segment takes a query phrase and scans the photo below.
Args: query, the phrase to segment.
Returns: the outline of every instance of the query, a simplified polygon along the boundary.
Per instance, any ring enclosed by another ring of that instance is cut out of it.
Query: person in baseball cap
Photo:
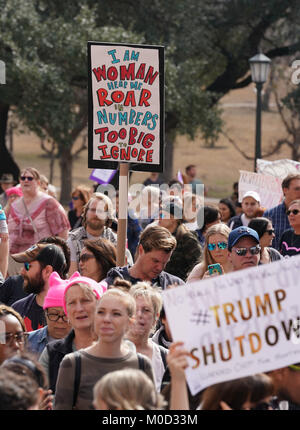
[[[259,237],[257,232],[249,227],[241,226],[231,231],[228,238],[228,244],[229,260],[231,261],[234,271],[244,269],[250,267],[254,267],[258,265],[260,260],[260,252],[261,248],[259,244]]]
[[[45,317],[43,307],[44,303],[49,287],[49,279],[51,274],[55,271],[62,276],[64,272],[66,261],[65,256],[62,250],[59,246],[52,244],[36,244],[25,251],[17,254],[12,254],[12,258],[16,261],[25,264],[20,273],[24,279],[23,286],[24,291],[30,295],[19,300],[12,305],[14,309],[18,311],[24,319],[27,331],[32,331],[43,327],[47,324]]]
[[[51,265],[54,271],[58,272],[62,276],[66,263],[65,255],[59,246],[52,244],[35,244],[23,252],[11,255],[13,259],[17,262],[22,263],[29,263],[35,260],[43,263],[47,265]]]
[[[252,190],[246,192],[243,196],[241,204],[242,212],[240,215],[235,216],[231,218],[228,224],[231,229],[233,230],[241,226],[247,226],[251,220],[257,216],[261,216],[263,214],[259,211],[261,210],[260,203],[261,205],[261,199],[259,195],[256,191],[250,191]]]

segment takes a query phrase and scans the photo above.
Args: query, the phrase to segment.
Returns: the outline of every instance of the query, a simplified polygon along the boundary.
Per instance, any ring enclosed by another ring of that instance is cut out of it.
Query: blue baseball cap
[[[245,226],[241,226],[231,231],[228,238],[228,250],[231,251],[232,247],[243,237],[252,237],[259,245],[259,238],[258,233],[254,230],[250,228]]]

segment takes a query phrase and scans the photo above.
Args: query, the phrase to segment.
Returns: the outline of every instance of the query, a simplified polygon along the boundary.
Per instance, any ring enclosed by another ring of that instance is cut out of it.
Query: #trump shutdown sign
[[[189,352],[189,366],[186,371],[187,382],[193,395],[210,385],[259,373],[277,369],[300,362],[300,296],[299,291],[300,255],[287,259],[211,278],[163,291],[163,298],[166,314],[174,341],[184,341],[184,346]]]

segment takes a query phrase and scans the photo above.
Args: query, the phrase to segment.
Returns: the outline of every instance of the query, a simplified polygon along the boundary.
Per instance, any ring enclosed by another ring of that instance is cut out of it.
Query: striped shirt
[[[272,221],[273,227],[275,231],[275,238],[274,238],[272,243],[272,247],[278,250],[280,250],[280,240],[283,232],[286,230],[291,228],[288,218],[286,214],[286,207],[284,202],[281,203],[281,204],[264,212],[263,216],[267,217],[268,218]]]

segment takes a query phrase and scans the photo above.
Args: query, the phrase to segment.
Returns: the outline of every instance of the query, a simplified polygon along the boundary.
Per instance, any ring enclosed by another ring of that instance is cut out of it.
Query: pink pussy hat
[[[64,292],[68,281],[66,280],[61,279],[58,273],[56,272],[52,272],[49,278],[49,288],[43,304],[43,309],[46,309],[50,307],[63,307],[64,303]]]
[[[101,285],[92,279],[87,277],[81,276],[79,272],[75,272],[66,282],[67,282],[64,292],[63,305],[65,313],[67,316],[66,303],[65,298],[67,290],[73,285],[75,284],[82,283],[88,285],[91,289],[95,295],[97,300],[100,299],[103,294],[106,290],[107,288],[104,284]]]

